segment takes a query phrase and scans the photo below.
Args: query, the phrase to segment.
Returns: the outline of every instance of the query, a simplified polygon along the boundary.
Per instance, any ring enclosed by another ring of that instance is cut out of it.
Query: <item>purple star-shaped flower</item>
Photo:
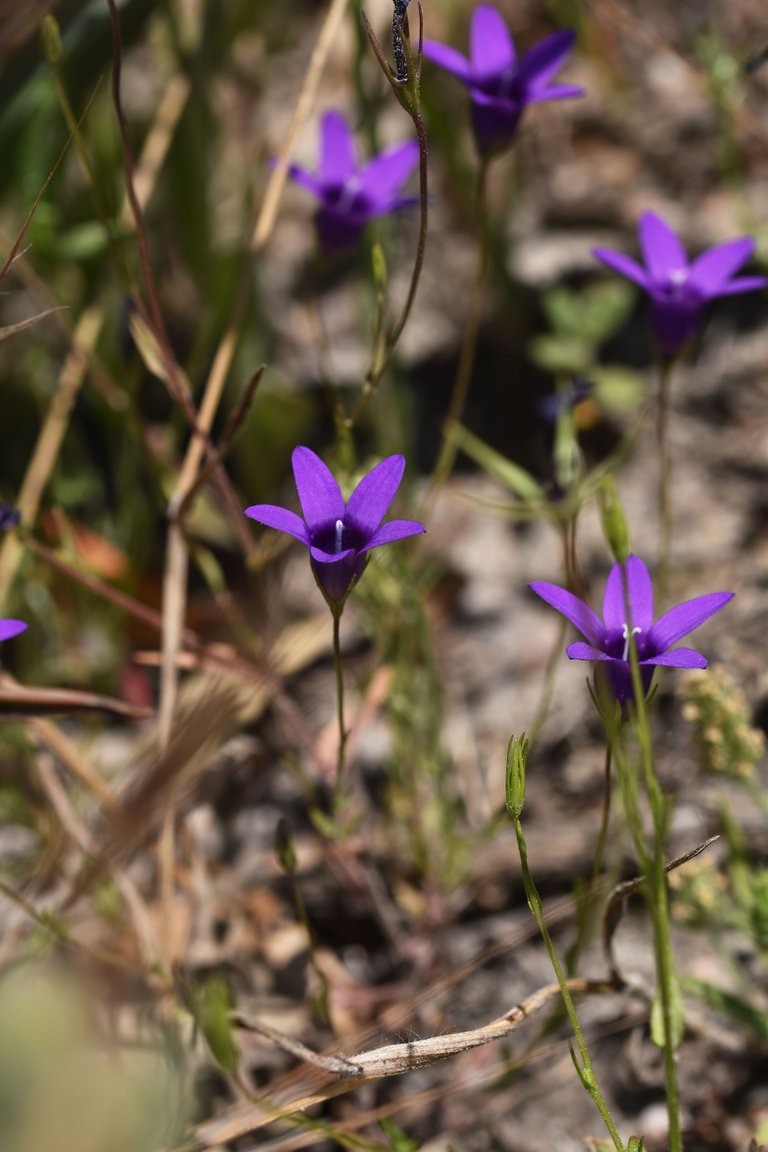
[[[637,556],[629,555],[625,566],[630,618],[626,611],[622,565],[617,562],[611,569],[605,589],[602,621],[588,604],[560,586],[541,581],[531,583],[532,590],[575,625],[588,642],[576,642],[567,648],[568,658],[606,663],[610,688],[615,699],[623,705],[633,697],[629,651],[630,636],[634,635],[644,692],[648,692],[655,666],[705,668],[708,662],[701,654],[690,648],[671,648],[673,644],[694,630],[732,599],[733,593],[721,592],[704,595],[684,602],[671,609],[653,622],[653,590],[647,567]]]
[[[430,40],[424,40],[423,55],[453,74],[469,88],[473,130],[480,155],[487,157],[504,150],[511,144],[523,113],[528,104],[580,96],[584,90],[579,86],[548,83],[566,59],[576,36],[571,30],[561,30],[545,38],[518,60],[513,41],[503,18],[496,8],[481,3],[474,11],[471,27],[469,60],[449,46]]]
[[[419,155],[418,142],[410,141],[383,152],[361,166],[356,164],[354,140],[344,116],[339,111],[331,110],[324,114],[320,127],[320,155],[316,172],[310,172],[296,165],[290,165],[288,172],[289,177],[312,193],[321,202],[315,220],[321,245],[328,252],[340,251],[355,241],[370,219],[416,203],[416,199],[400,196],[399,190],[415,168]]]
[[[338,610],[364,570],[370,549],[426,531],[421,523],[409,520],[393,520],[383,524],[381,522],[399,486],[405,467],[403,455],[393,455],[381,461],[358,484],[346,504],[335,478],[322,460],[310,448],[299,446],[293,450],[292,465],[304,519],[293,512],[273,505],[254,505],[245,510],[246,515],[263,524],[294,536],[309,548],[312,569],[317,582],[331,607]]]
[[[735,274],[751,257],[755,249],[755,242],[749,237],[742,237],[711,248],[689,263],[685,250],[678,236],[662,217],[652,212],[646,212],[641,217],[637,228],[645,267],[619,251],[597,247],[592,252],[602,263],[640,286],[651,298],[651,323],[661,354],[670,358],[676,355],[695,333],[705,306],[711,299],[764,288],[768,282],[765,278],[757,276],[733,278]]]
[[[0,642],[14,637],[27,629],[28,625],[22,621],[10,618],[4,618],[0,620]]]

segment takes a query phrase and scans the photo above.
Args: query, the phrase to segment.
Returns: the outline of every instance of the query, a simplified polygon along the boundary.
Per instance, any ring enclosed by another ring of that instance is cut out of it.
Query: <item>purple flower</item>
[[[29,626],[24,622],[10,618],[2,618],[0,621],[0,642],[1,642],[13,637],[26,630]]]
[[[380,462],[358,484],[346,504],[335,478],[321,459],[310,448],[299,446],[293,450],[292,465],[304,519],[289,510],[271,505],[255,505],[245,509],[245,514],[261,523],[292,535],[309,548],[313,573],[320,588],[332,608],[338,610],[364,571],[370,549],[426,531],[421,523],[409,520],[395,520],[380,524],[399,486],[405,466],[403,455],[393,455]]]
[[[607,663],[609,684],[614,698],[623,705],[633,696],[629,652],[629,637],[634,634],[644,692],[648,692],[655,666],[705,668],[708,662],[701,654],[691,648],[671,648],[673,644],[694,630],[732,599],[733,592],[712,593],[683,602],[671,609],[654,622],[652,584],[646,565],[638,557],[631,555],[626,560],[626,578],[629,606],[629,620],[626,609],[621,564],[617,563],[612,567],[605,587],[602,622],[589,605],[564,588],[548,582],[537,581],[530,585],[533,591],[575,625],[588,642],[577,642],[567,647],[567,655],[572,659]]]
[[[744,237],[721,244],[703,253],[690,263],[679,237],[659,215],[647,211],[640,218],[638,231],[645,267],[623,253],[609,249],[595,248],[592,252],[603,264],[639,285],[651,298],[651,324],[661,353],[667,357],[674,357],[695,333],[704,307],[711,299],[764,288],[768,282],[765,278],[756,276],[732,278],[753,253],[756,245],[750,237]]]
[[[310,172],[296,165],[290,165],[288,172],[290,178],[310,191],[321,202],[315,218],[321,246],[328,252],[338,251],[353,243],[370,219],[415,203],[414,199],[401,196],[398,191],[417,165],[419,150],[417,141],[410,141],[381,153],[362,166],[356,164],[354,140],[344,117],[340,112],[332,110],[324,114],[320,127],[320,154],[317,172]]]
[[[480,154],[487,157],[504,150],[511,144],[523,112],[529,104],[583,95],[583,88],[574,85],[548,84],[570,51],[576,36],[571,30],[561,30],[542,40],[518,60],[513,42],[503,17],[493,6],[481,4],[474,11],[471,27],[470,60],[447,45],[429,40],[423,43],[423,55],[453,74],[469,88],[473,129]]]

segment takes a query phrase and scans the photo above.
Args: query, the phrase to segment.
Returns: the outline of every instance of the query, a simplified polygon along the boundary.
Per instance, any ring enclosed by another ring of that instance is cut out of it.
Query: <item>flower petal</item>
[[[312,572],[326,599],[333,603],[341,603],[346,597],[354,584],[361,575],[367,558],[358,556],[355,549],[348,549],[336,554],[330,554],[313,546],[310,550]]]
[[[265,526],[279,530],[295,537],[308,547],[310,543],[310,535],[306,524],[300,517],[288,509],[271,505],[254,505],[245,509],[245,515]]]
[[[566,589],[552,583],[543,581],[534,581],[528,586],[541,598],[564,616],[594,645],[599,645],[603,642],[604,630],[600,619],[590,606]]]
[[[324,184],[339,186],[344,184],[354,172],[356,167],[354,141],[344,116],[336,110],[328,110],[322,118],[320,128],[320,154],[318,166],[318,175]]]
[[[754,253],[755,241],[748,237],[743,237],[719,245],[703,253],[692,262],[688,283],[693,287],[706,299],[720,294],[720,290]]]
[[[687,272],[689,267],[686,252],[678,236],[667,222],[656,213],[646,212],[641,216],[638,227],[639,239],[645,263],[653,280],[667,282],[673,273]]]
[[[721,297],[739,294],[745,292],[761,290],[768,286],[768,279],[761,276],[748,276],[734,279],[723,285],[717,290],[717,296]]]
[[[22,621],[11,618],[0,619],[0,642],[14,637],[28,628],[28,624]]]
[[[470,87],[471,99],[471,121],[477,147],[481,156],[490,157],[506,150],[513,142],[525,104],[519,99],[489,96],[476,87]]]
[[[717,592],[691,599],[676,606],[660,617],[652,627],[647,638],[647,650],[659,654],[665,653],[671,645],[694,630],[731,600],[734,594],[730,592]]]
[[[362,479],[353,492],[347,504],[345,516],[359,531],[366,542],[371,538],[387,511],[401,481],[405,466],[405,458],[401,455],[394,455],[383,460]]]
[[[569,29],[564,29],[547,36],[526,53],[520,60],[518,72],[521,81],[535,93],[540,93],[563,64],[575,41],[575,33]]]
[[[292,463],[295,481],[307,528],[311,534],[319,527],[343,518],[345,514],[345,505],[341,492],[335,479],[325,464],[313,451],[306,447],[300,446],[293,450]]]
[[[423,47],[423,56],[451,73],[464,83],[469,83],[471,76],[471,68],[468,60],[453,48],[437,41],[429,40],[424,40]]]
[[[514,68],[516,57],[514,45],[505,21],[500,12],[490,5],[481,4],[475,9],[472,20],[470,35],[470,59],[473,79],[481,81],[493,79]]]
[[[311,556],[314,561],[321,564],[335,564],[349,559],[357,554],[355,548],[349,548],[337,553],[330,553],[316,546],[310,546],[310,552]]]
[[[609,574],[604,594],[603,617],[606,633],[613,636],[623,634],[625,622],[633,628],[639,628],[644,634],[651,627],[653,619],[653,591],[650,577],[647,567],[639,557],[632,555],[627,557],[625,567],[629,605],[632,619],[628,622],[622,574],[622,565],[618,563],[614,564]]]
[[[615,658],[610,656],[598,648],[583,642],[576,642],[567,647],[566,652],[567,656],[571,659],[617,663],[625,663]]]
[[[684,647],[673,649],[640,662],[644,665],[656,665],[685,668],[707,668],[707,661],[705,657],[693,649]]]
[[[320,199],[324,199],[325,191],[323,183],[318,179],[316,175],[297,165],[293,164],[289,166],[287,174],[289,179],[303,187]]]
[[[381,525],[373,534],[359,552],[365,552],[385,544],[426,532],[426,528],[419,522],[408,520],[391,520]]]
[[[380,210],[386,211],[391,205],[394,195],[411,174],[419,160],[419,147],[417,141],[413,140],[397,146],[374,157],[361,169],[358,175],[360,191]]]
[[[678,301],[669,300],[652,289],[651,324],[655,339],[661,352],[667,357],[672,357],[678,354],[694,335],[701,319],[701,313],[705,303],[699,300],[695,293],[688,293],[685,298]]]
[[[585,94],[585,87],[577,85],[553,85],[529,92],[526,96],[526,103],[530,104],[533,103],[580,97]]]
[[[646,291],[650,291],[650,282],[647,272],[638,262],[621,252],[600,247],[592,248],[592,254],[606,266],[612,270],[636,283]]]

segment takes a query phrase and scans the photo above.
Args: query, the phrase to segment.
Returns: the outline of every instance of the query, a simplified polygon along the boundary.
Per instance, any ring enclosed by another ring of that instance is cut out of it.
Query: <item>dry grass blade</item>
[[[372,1081],[409,1072],[509,1036],[527,1018],[561,995],[559,984],[553,983],[543,987],[499,1017],[480,1028],[418,1040],[387,1045],[354,1055],[317,1056],[304,1046],[253,1019],[237,1013],[234,1020],[237,1025],[259,1034],[293,1055],[300,1055],[315,1071],[334,1076],[335,1080],[289,1102],[239,1106],[228,1114],[198,1126],[197,1135],[204,1148],[214,1148],[221,1143],[240,1138],[277,1120],[306,1109]],[[613,981],[575,978],[567,982],[572,995],[606,994],[618,991]]]
[[[0,341],[3,341],[31,327],[54,312],[58,310],[57,308],[51,308],[17,323],[0,328]]]
[[[615,886],[610,895],[603,920],[603,951],[612,978],[618,982],[623,982],[613,952],[613,939],[624,910],[627,899],[639,890],[645,879],[643,874]],[[665,866],[665,872],[669,873],[698,856],[721,837],[714,835],[691,850],[669,861]]]
[[[316,102],[319,83],[331,50],[338,37],[343,17],[349,0],[332,0],[309,63],[303,86],[296,104],[295,111],[281,148],[266,191],[261,210],[255,226],[252,238],[252,248],[259,252],[266,244],[273,230],[281,197],[287,177],[289,158],[299,132]]]
[[[136,784],[118,805],[103,843],[103,854],[111,861],[126,858],[156,832],[159,815],[180,785],[198,767],[204,766],[210,753],[230,734],[237,721],[238,702],[229,685],[209,684],[206,698],[174,716],[170,738],[146,766]]]
[[[38,687],[29,687],[8,683],[3,679],[0,683],[0,719],[6,719],[16,715],[36,716],[66,713],[101,712],[128,719],[147,719],[152,713],[149,709],[127,703],[118,699],[84,691]]]
[[[72,409],[86,372],[90,368],[103,321],[101,309],[89,308],[81,314],[71,339],[71,349],[60,374],[57,391],[52,400],[25,475],[18,501],[23,523],[30,525],[34,523],[45,486],[56,463]],[[158,119],[162,116],[162,133],[151,129],[136,172],[136,180],[142,207],[146,206],[154,187],[154,181],[165,157],[173,132],[169,117],[169,102],[164,99],[159,106]],[[15,536],[7,536],[0,550],[0,604],[6,599],[24,550],[23,543]],[[65,148],[44,185],[22,229],[0,274],[0,280],[13,263],[38,201],[61,161]],[[172,109],[179,117],[183,109],[186,97],[175,91]]]
[[[71,348],[60,373],[57,390],[53,397],[25,475],[18,499],[18,505],[23,524],[32,524],[36,518],[44,490],[59,453],[74,405],[85,375],[88,359],[93,350],[101,328],[102,314],[100,309],[92,307],[83,312],[78,322]],[[0,603],[5,601],[23,551],[23,543],[15,535],[6,537],[0,550]]]

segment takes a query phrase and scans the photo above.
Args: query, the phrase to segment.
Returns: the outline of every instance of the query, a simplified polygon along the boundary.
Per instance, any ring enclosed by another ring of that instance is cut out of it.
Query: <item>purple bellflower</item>
[[[768,281],[760,276],[733,277],[752,255],[756,245],[750,237],[742,237],[711,248],[689,263],[685,250],[678,236],[662,217],[652,212],[641,215],[638,227],[639,239],[645,267],[619,251],[597,247],[592,252],[603,264],[640,286],[651,299],[651,324],[660,352],[667,358],[673,358],[694,335],[706,305],[711,299],[765,288]]]
[[[502,15],[493,6],[481,4],[474,11],[471,26],[469,60],[448,45],[429,40],[423,42],[423,55],[458,78],[469,90],[471,101],[471,119],[478,149],[482,157],[489,157],[508,148],[512,142],[522,115],[529,104],[580,96],[584,90],[580,86],[548,83],[564,62],[574,43],[575,34],[569,30],[558,31],[542,40],[518,60],[513,41]]]
[[[294,449],[292,456],[293,472],[304,518],[287,509],[271,505],[255,505],[245,509],[245,514],[256,521],[294,536],[309,548],[312,571],[322,592],[333,611],[339,612],[349,593],[363,573],[370,550],[384,544],[425,532],[422,523],[409,520],[381,522],[399,486],[405,467],[403,455],[393,455],[381,461],[361,480],[346,503],[334,477],[323,461],[310,448],[299,446]]]
[[[609,683],[613,697],[623,706],[633,697],[629,648],[631,635],[635,638],[643,690],[648,693],[655,666],[705,668],[708,662],[701,654],[690,648],[671,648],[673,644],[694,630],[732,599],[734,593],[726,592],[711,593],[683,602],[653,621],[653,590],[647,566],[637,556],[629,555],[625,566],[629,611],[629,620],[626,608],[621,564],[617,563],[611,568],[605,588],[602,621],[588,604],[560,586],[540,580],[529,585],[535,593],[569,620],[587,640],[571,644],[566,651],[570,659],[606,663]]]
[[[312,193],[320,202],[315,221],[321,245],[326,252],[336,252],[350,246],[358,237],[370,219],[416,203],[416,199],[400,196],[399,190],[415,168],[419,155],[418,142],[410,141],[378,154],[366,164],[359,166],[356,161],[354,140],[344,116],[339,111],[329,110],[322,117],[320,128],[320,152],[317,171],[311,172],[292,164],[288,170],[289,177]]]

